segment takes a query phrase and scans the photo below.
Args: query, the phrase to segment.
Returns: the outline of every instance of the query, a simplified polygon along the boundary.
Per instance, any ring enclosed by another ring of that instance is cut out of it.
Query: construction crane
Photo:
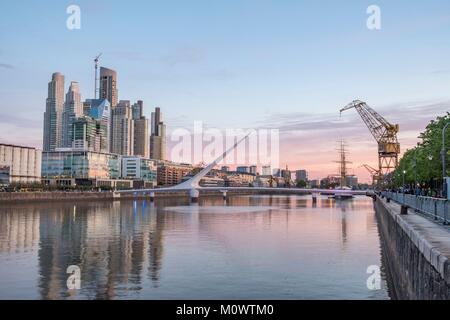
[[[372,178],[372,184],[373,186],[377,185],[380,178],[380,174],[379,170],[376,169],[366,164],[364,164],[360,167],[364,167],[370,174]]]
[[[378,183],[382,182],[386,176],[394,170],[398,165],[398,157],[400,153],[400,145],[397,138],[397,134],[399,131],[399,125],[390,123],[384,118],[364,102],[359,100],[355,100],[339,111],[342,113],[347,110],[355,108],[369,129],[378,144],[378,150],[379,168],[378,172],[379,178]]]
[[[102,55],[102,53],[101,53],[97,55],[94,60],[95,66],[95,85],[94,98],[97,99],[97,95],[98,89],[97,84],[98,86],[98,66],[99,60]]]

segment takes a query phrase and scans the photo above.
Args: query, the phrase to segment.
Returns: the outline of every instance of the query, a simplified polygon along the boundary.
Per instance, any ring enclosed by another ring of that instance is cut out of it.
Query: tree
[[[298,180],[296,185],[297,185],[298,188],[305,188],[307,185],[306,181],[302,180]]]
[[[424,132],[421,133],[419,137],[422,141],[414,148],[406,151],[401,159],[397,168],[392,174],[392,178],[394,186],[400,186],[403,181],[403,173],[405,170],[405,184],[413,184],[415,180],[415,173],[416,171],[418,183],[429,183],[442,177],[442,163],[441,159],[442,141],[442,131],[446,123],[450,122],[450,113],[447,112],[445,116],[439,117],[428,124]],[[447,156],[450,149],[450,130],[447,130],[446,135],[446,144]],[[447,177],[450,173],[447,165]]]

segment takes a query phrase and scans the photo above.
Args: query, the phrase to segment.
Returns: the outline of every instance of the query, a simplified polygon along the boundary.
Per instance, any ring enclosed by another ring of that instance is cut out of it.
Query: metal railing
[[[414,210],[419,213],[423,214],[443,223],[443,224],[448,225],[450,224],[450,219],[449,215],[450,211],[450,201],[444,199],[440,199],[428,197],[418,196],[407,194],[391,192],[382,192],[381,195],[389,199]]]

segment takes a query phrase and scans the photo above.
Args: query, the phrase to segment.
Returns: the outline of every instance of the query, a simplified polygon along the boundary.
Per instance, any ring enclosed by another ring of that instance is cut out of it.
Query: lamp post
[[[403,188],[405,188],[405,178],[406,170],[403,170]]]
[[[446,174],[446,154],[447,152],[445,142],[445,137],[446,131],[447,129],[450,124],[450,122],[448,122],[444,127],[442,131],[442,148],[441,152],[442,158],[442,164],[443,184],[443,194],[447,199],[446,180],[445,182]]]

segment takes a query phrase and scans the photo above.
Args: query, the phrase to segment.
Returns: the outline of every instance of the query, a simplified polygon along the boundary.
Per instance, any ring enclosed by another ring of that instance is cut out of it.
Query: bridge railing
[[[383,196],[402,205],[404,205],[422,214],[426,215],[447,225],[450,224],[450,201],[443,199],[439,199],[428,197],[418,196],[407,194],[391,192],[382,192]]]

